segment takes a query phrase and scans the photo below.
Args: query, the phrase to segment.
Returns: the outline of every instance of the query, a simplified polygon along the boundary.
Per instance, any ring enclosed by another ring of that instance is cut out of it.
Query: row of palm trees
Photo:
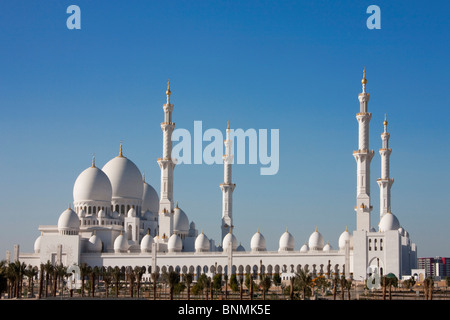
[[[160,273],[156,272],[150,274],[151,283],[143,282],[143,276],[146,272],[146,267],[92,267],[82,263],[79,267],[81,287],[78,294],[82,297],[95,297],[98,289],[103,285],[106,298],[122,296],[141,298],[143,283],[150,294],[153,290],[153,299],[157,299],[157,290],[163,283],[169,287],[169,299],[174,299],[174,295],[187,291],[187,299],[190,300],[192,295],[198,296],[202,299],[212,299],[216,298],[227,299],[230,291],[234,293],[238,292],[241,300],[245,298],[253,300],[255,292],[260,293],[264,301],[269,290],[273,285],[280,286],[282,290],[291,300],[300,299],[306,299],[318,293],[324,294],[328,289],[332,289],[333,298],[335,301],[339,290],[341,300],[351,299],[352,280],[335,275],[331,280],[321,275],[313,277],[307,266],[297,272],[290,280],[290,286],[281,287],[281,279],[279,274],[261,274],[257,279],[252,275],[238,276],[234,274],[230,276],[219,274],[209,277],[202,273],[194,284],[194,274],[190,273],[181,275],[174,271]],[[62,265],[54,265],[49,261],[38,268],[18,261],[8,264],[4,261],[0,261],[0,292],[6,292],[10,298],[22,298],[24,291],[23,285],[25,276],[27,280],[26,291],[26,296],[41,298],[56,297],[58,292],[62,295],[72,273]],[[385,301],[388,292],[389,299],[392,299],[392,287],[398,287],[398,280],[392,273],[381,277],[382,295]],[[424,282],[425,299],[433,299],[433,281],[430,276]],[[37,296],[34,291],[34,280],[39,280]],[[414,280],[409,280],[405,285],[414,286]],[[69,296],[73,297],[74,289],[69,289]]]

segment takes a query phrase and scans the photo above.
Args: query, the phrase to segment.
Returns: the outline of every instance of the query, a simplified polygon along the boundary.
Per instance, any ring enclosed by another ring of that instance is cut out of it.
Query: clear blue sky
[[[366,67],[371,111],[370,146],[376,151],[372,166],[372,226],[378,225],[380,160],[382,121],[387,111],[391,137],[392,209],[419,249],[419,256],[450,256],[449,170],[450,112],[448,81],[450,48],[448,15],[450,4],[445,1],[152,1],[2,1],[0,5],[0,140],[0,259],[19,242],[22,252],[32,252],[39,225],[56,224],[60,214],[72,200],[73,183],[80,172],[89,166],[94,152],[99,168],[118,154],[120,140],[124,142],[124,154],[146,173],[147,180],[159,191],[160,170],[155,160],[162,155],[162,135],[160,127],[167,79],[171,79],[175,126],[193,131],[194,120],[203,120],[203,128],[225,128],[228,119],[235,128],[280,129],[280,170],[276,176],[260,176],[259,165],[235,165],[233,169],[235,235],[248,250],[251,237],[259,227],[271,250],[277,249],[279,237],[288,226],[299,249],[316,227],[335,249],[341,231],[355,229],[356,165],[351,152],[357,148],[357,122],[354,115],[359,109],[358,94],[361,90],[362,68]],[[223,180],[223,167],[218,165],[186,165],[175,168],[175,198],[188,215],[207,236],[220,242],[221,193],[219,185]],[[68,30],[66,7],[75,3],[81,7],[81,30]],[[381,7],[381,30],[368,30],[366,8],[372,4]]]

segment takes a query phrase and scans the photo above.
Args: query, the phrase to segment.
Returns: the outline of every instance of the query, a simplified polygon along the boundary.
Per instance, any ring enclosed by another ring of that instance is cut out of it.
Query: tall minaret
[[[162,237],[165,234],[168,238],[172,234],[173,228],[172,218],[174,205],[173,204],[173,173],[176,162],[171,158],[172,148],[172,135],[175,125],[172,119],[173,104],[170,103],[170,97],[171,93],[170,88],[170,82],[169,80],[166,93],[167,101],[163,106],[164,114],[164,122],[161,123],[161,127],[163,132],[163,157],[157,160],[161,170],[161,183],[160,202],[159,211],[160,233]]]
[[[368,112],[368,104],[370,96],[366,91],[367,80],[365,76],[365,68],[362,83],[362,92],[358,96],[360,103],[360,112],[355,115],[359,125],[359,141],[358,150],[354,151],[353,155],[357,163],[357,196],[355,209],[357,216],[357,230],[361,230],[370,231],[370,213],[372,209],[372,206],[370,202],[370,164],[375,152],[369,149],[369,124],[372,114]]]
[[[232,142],[230,136],[230,132],[229,121],[226,132],[226,140],[224,141],[225,149],[225,155],[223,155],[224,169],[224,183],[220,184],[223,195],[222,222],[221,228],[222,234],[222,239],[231,231],[233,227],[232,214],[232,195],[236,185],[232,183],[232,167],[233,155],[231,154]]]
[[[388,212],[391,205],[391,194],[390,190],[394,180],[390,178],[390,155],[392,151],[389,147],[389,141],[390,135],[387,131],[387,126],[388,124],[385,113],[384,127],[384,131],[381,135],[382,143],[382,147],[379,151],[381,158],[381,178],[376,180],[380,188],[380,219]]]

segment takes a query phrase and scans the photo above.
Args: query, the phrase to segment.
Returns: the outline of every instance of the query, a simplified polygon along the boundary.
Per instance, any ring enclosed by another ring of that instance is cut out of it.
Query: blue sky
[[[124,145],[124,152],[146,175],[147,180],[159,191],[160,170],[155,160],[162,155],[162,135],[160,127],[167,79],[171,79],[175,126],[193,131],[194,121],[201,120],[204,128],[225,128],[228,119],[234,128],[280,129],[280,170],[276,176],[260,176],[259,165],[235,165],[233,169],[235,235],[248,250],[251,237],[259,228],[271,250],[277,249],[279,238],[288,226],[299,249],[316,227],[335,249],[341,231],[355,229],[356,165],[351,152],[357,148],[357,123],[355,116],[359,109],[358,94],[361,90],[362,68],[366,66],[372,116],[370,131],[370,147],[376,151],[371,167],[372,225],[378,224],[380,159],[382,123],[387,112],[391,137],[392,209],[419,249],[419,256],[450,256],[450,213],[446,203],[450,189],[449,159],[450,119],[447,76],[449,72],[449,4],[445,2],[395,1],[3,1],[0,5],[0,110],[0,258],[18,242],[23,252],[31,252],[40,225],[56,224],[60,214],[72,200],[72,188],[77,175],[90,165],[93,152],[99,167],[118,154],[120,140]],[[221,193],[219,186],[223,181],[223,167],[218,165],[180,165],[175,170],[175,198],[192,221],[210,237],[220,241]],[[81,9],[81,31],[66,28],[67,6],[77,4]],[[366,8],[374,3],[381,8],[381,30],[368,30]]]

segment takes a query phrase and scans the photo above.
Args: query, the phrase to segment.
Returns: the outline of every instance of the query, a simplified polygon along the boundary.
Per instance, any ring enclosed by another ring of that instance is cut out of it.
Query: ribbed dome
[[[226,251],[228,248],[231,241],[233,251],[236,250],[237,246],[237,240],[235,236],[230,232],[223,238],[223,244],[222,246],[224,251]]]
[[[103,171],[96,167],[89,167],[82,172],[77,178],[74,185],[73,189],[73,193],[74,203],[85,201],[103,201],[110,202],[112,198],[112,187],[110,181],[108,177]]]
[[[197,237],[195,241],[195,251],[198,252],[208,252],[210,248],[210,244],[209,240],[203,232],[201,232]]]
[[[279,243],[279,251],[290,251],[294,250],[295,241],[293,236],[286,230],[286,232],[284,232],[280,238]]]
[[[102,243],[101,239],[94,234],[94,235],[91,236],[88,242],[88,251],[93,252],[101,252],[102,250]]]
[[[156,191],[152,186],[145,182],[143,184],[142,211],[144,211],[144,212],[148,210],[154,213],[158,213],[159,211],[159,197]]]
[[[86,216],[86,212],[82,209],[81,209],[78,214],[79,219],[80,218],[84,218]]]
[[[181,238],[176,234],[175,233],[169,238],[168,243],[168,251],[171,252],[181,252],[183,246]]]
[[[309,248],[306,242],[305,243],[302,247],[301,246],[300,252],[304,253],[309,251]]]
[[[183,210],[179,208],[177,203],[177,207],[174,209],[173,222],[173,229],[175,232],[182,233],[187,233],[189,230],[189,222],[188,218],[186,214]]]
[[[127,251],[129,246],[126,237],[125,237],[122,232],[115,240],[114,243],[114,250],[116,253],[119,252],[125,252]]]
[[[112,189],[112,198],[142,199],[143,193],[142,175],[136,165],[130,160],[123,156],[119,156],[112,159],[102,168],[103,172],[107,175],[111,183]]]
[[[345,249],[345,245],[347,240],[350,241],[350,248],[354,247],[353,246],[353,239],[352,235],[348,232],[347,227],[346,229],[340,236],[338,241],[339,247],[341,250]]]
[[[241,252],[245,252],[245,248],[241,245],[243,244],[239,244],[239,245],[236,250],[236,251]]]
[[[136,217],[136,210],[133,208],[131,208],[128,210],[127,217],[132,218]]]
[[[400,224],[399,221],[396,216],[389,211],[385,214],[384,215],[381,220],[379,225],[379,229],[382,233],[383,232],[391,230],[397,230],[400,228]]]
[[[265,251],[266,249],[266,241],[263,235],[258,231],[252,236],[250,246],[252,251]]]
[[[35,240],[34,245],[34,249],[35,253],[40,253],[41,241],[42,237],[43,237],[41,232],[41,235]]]
[[[73,233],[75,232],[77,234],[80,228],[80,221],[77,214],[76,214],[70,207],[63,212],[62,212],[58,220],[58,231],[61,232],[69,232]]]
[[[97,214],[99,218],[104,218],[106,217],[106,213],[105,210],[101,209]]]
[[[308,243],[310,250],[322,250],[324,246],[324,241],[323,237],[320,232],[317,231],[317,227],[316,230],[310,235]]]
[[[152,236],[151,236],[148,231],[147,234],[142,238],[141,243],[141,252],[150,252],[152,248],[153,240]]]

